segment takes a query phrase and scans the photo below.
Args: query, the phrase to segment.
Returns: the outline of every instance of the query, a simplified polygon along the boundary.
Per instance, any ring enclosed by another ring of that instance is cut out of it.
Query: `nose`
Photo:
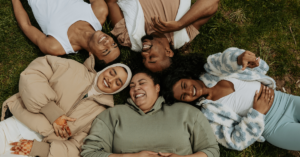
[[[104,43],[105,47],[108,43],[109,45],[109,40],[106,40]]]
[[[186,94],[190,96],[194,95],[193,94],[193,88],[186,88],[184,92]]]
[[[136,91],[140,89],[140,87],[141,86],[137,85],[134,87],[134,91]]]

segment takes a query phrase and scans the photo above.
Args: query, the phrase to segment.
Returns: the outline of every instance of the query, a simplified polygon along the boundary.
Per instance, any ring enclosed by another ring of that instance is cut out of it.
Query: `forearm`
[[[31,25],[31,23],[29,17],[27,13],[22,5],[21,1],[19,0],[12,0],[13,8],[16,19],[19,25],[22,30],[24,29],[24,27]]]
[[[110,155],[108,156],[110,157],[135,157],[135,154],[112,154]]]
[[[189,155],[184,156],[186,157],[209,157],[203,152],[199,152]]]
[[[190,9],[179,21],[181,28],[181,29],[186,27],[192,24],[198,20],[204,18],[210,17],[211,16],[215,13],[218,7],[218,0],[197,0],[192,6]]]

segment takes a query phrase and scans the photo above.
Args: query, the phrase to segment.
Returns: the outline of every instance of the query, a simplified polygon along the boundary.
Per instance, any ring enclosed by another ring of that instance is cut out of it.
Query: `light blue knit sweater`
[[[202,111],[209,121],[216,136],[218,142],[224,146],[231,149],[238,150],[242,150],[246,148],[252,144],[256,141],[263,142],[266,140],[261,136],[264,130],[264,115],[252,108],[249,109],[247,116],[241,117],[230,108],[223,104],[210,100],[202,99],[196,104],[202,107]],[[276,85],[275,81],[270,77],[265,75],[269,68],[265,61],[261,60],[258,67],[251,69],[252,68],[247,68],[243,71],[241,66],[237,64],[237,57],[246,50],[235,48],[227,48],[223,53],[219,53],[212,55],[208,56],[207,62],[204,67],[207,72],[200,76],[200,80],[202,80],[206,86],[210,88],[214,86],[221,80],[228,78],[234,78],[247,81],[258,81],[271,88],[275,89]]]

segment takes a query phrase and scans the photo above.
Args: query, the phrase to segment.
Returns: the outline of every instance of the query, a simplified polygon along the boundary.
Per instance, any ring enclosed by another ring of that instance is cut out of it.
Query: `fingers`
[[[12,142],[14,143],[10,143],[10,145],[15,146],[22,144],[19,142]]]
[[[59,136],[62,138],[64,138],[63,132],[62,131],[63,127],[59,126],[58,133],[59,131]]]
[[[58,127],[54,127],[54,129],[56,136],[59,136],[59,132],[57,128]]]
[[[262,93],[262,98],[265,99],[266,99],[266,87],[264,85]]]
[[[65,139],[66,137],[67,139],[68,135],[65,129],[65,125],[62,129],[62,132],[64,136]]]
[[[166,22],[162,20],[161,19],[158,15],[158,20],[161,25],[165,27],[166,27]]]
[[[159,155],[162,156],[168,157],[169,156],[173,154],[171,153],[163,153],[159,152]]]
[[[66,130],[69,136],[71,136],[71,131],[69,127],[67,126],[65,126],[65,130]]]
[[[259,92],[257,90],[255,93],[254,99],[254,103],[256,103],[259,97]]]
[[[74,122],[75,121],[77,120],[74,118],[66,117],[65,120]]]

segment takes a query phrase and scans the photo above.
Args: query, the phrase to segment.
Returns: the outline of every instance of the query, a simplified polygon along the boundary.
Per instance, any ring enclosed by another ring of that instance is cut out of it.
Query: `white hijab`
[[[92,87],[88,93],[88,97],[95,95],[108,94],[115,94],[121,91],[128,86],[129,83],[131,79],[132,75],[132,73],[130,69],[127,65],[121,63],[117,63],[112,65],[111,65],[105,68],[99,72],[98,72],[96,76]],[[112,93],[106,93],[100,90],[98,87],[97,83],[99,75],[106,70],[113,67],[119,67],[117,66],[125,68],[127,72],[127,77],[125,82],[121,88],[116,91]]]

